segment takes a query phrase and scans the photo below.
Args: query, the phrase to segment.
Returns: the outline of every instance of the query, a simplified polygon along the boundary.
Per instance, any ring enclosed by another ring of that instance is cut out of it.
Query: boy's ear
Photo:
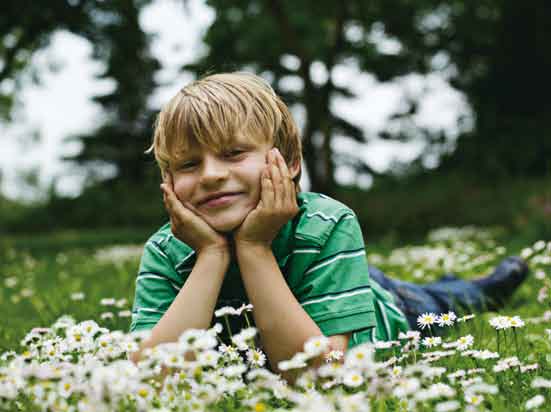
[[[300,161],[296,161],[294,165],[289,165],[288,168],[292,179],[294,179],[298,174],[299,173],[301,164]]]

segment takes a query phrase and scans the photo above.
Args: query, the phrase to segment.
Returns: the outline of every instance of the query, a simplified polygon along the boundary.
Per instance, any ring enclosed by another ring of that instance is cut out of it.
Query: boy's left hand
[[[285,224],[297,214],[299,210],[297,203],[295,186],[285,161],[277,148],[272,148],[267,155],[267,164],[261,175],[261,196],[257,207],[250,212],[234,234],[234,240],[237,248],[239,244],[250,245],[259,245],[264,247],[271,248],[271,243],[281,228]]]

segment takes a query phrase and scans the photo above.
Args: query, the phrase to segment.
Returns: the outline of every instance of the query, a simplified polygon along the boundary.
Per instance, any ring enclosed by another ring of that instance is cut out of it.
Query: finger
[[[167,183],[162,185],[164,193],[164,197],[166,200],[165,204],[169,213],[173,218],[177,218],[179,220],[184,220],[187,214],[185,208],[180,201],[174,192],[171,186]]]
[[[274,149],[270,155],[270,173],[272,178],[272,182],[274,187],[274,208],[281,209],[284,204],[284,199],[285,195],[284,190],[284,185],[283,178],[281,172],[277,155],[277,149]]]
[[[172,191],[174,190],[173,179],[172,174],[169,170],[167,173],[166,180],[167,178],[167,183]]]
[[[282,185],[283,189],[282,196],[282,204],[287,205],[291,202],[295,201],[296,197],[294,187],[294,183],[291,176],[285,160],[278,149],[276,155],[277,162],[282,180]]]
[[[266,166],[261,175],[261,206],[269,210],[274,208],[274,189],[271,177],[269,170],[269,166]]]

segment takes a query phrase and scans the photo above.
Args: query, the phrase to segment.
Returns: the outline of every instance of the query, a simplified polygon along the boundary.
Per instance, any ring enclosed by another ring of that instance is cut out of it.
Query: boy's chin
[[[245,219],[246,215],[245,217],[237,219],[233,219],[225,222],[215,222],[211,223],[211,227],[212,227],[218,232],[224,234],[230,234],[232,233],[239,228]]]

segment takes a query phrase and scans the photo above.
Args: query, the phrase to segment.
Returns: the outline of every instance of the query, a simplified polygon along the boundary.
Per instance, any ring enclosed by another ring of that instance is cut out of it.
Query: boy
[[[368,341],[396,339],[399,332],[408,330],[417,315],[432,301],[441,309],[450,309],[456,302],[478,306],[484,302],[483,286],[448,278],[434,291],[415,290],[421,287],[390,280],[374,268],[370,269],[377,282],[370,277],[362,234],[355,213],[343,204],[321,194],[301,192],[298,184],[301,173],[301,142],[297,128],[287,107],[264,81],[252,74],[230,73],[209,76],[188,85],[169,101],[158,116],[152,147],[163,176],[161,187],[170,222],[153,235],[146,244],[137,279],[131,330],[152,329],[151,334],[139,350],[164,342],[176,341],[181,333],[190,328],[209,328],[216,307],[253,303],[253,318],[272,369],[277,370],[278,362],[292,357],[308,338],[324,334],[329,338],[331,349],[344,351],[350,347]],[[518,285],[526,272],[516,269],[499,276],[511,284],[511,273]],[[425,293],[434,293],[427,302],[414,300]],[[495,276],[483,279],[494,287]],[[135,362],[141,357],[138,351],[132,356]]]

